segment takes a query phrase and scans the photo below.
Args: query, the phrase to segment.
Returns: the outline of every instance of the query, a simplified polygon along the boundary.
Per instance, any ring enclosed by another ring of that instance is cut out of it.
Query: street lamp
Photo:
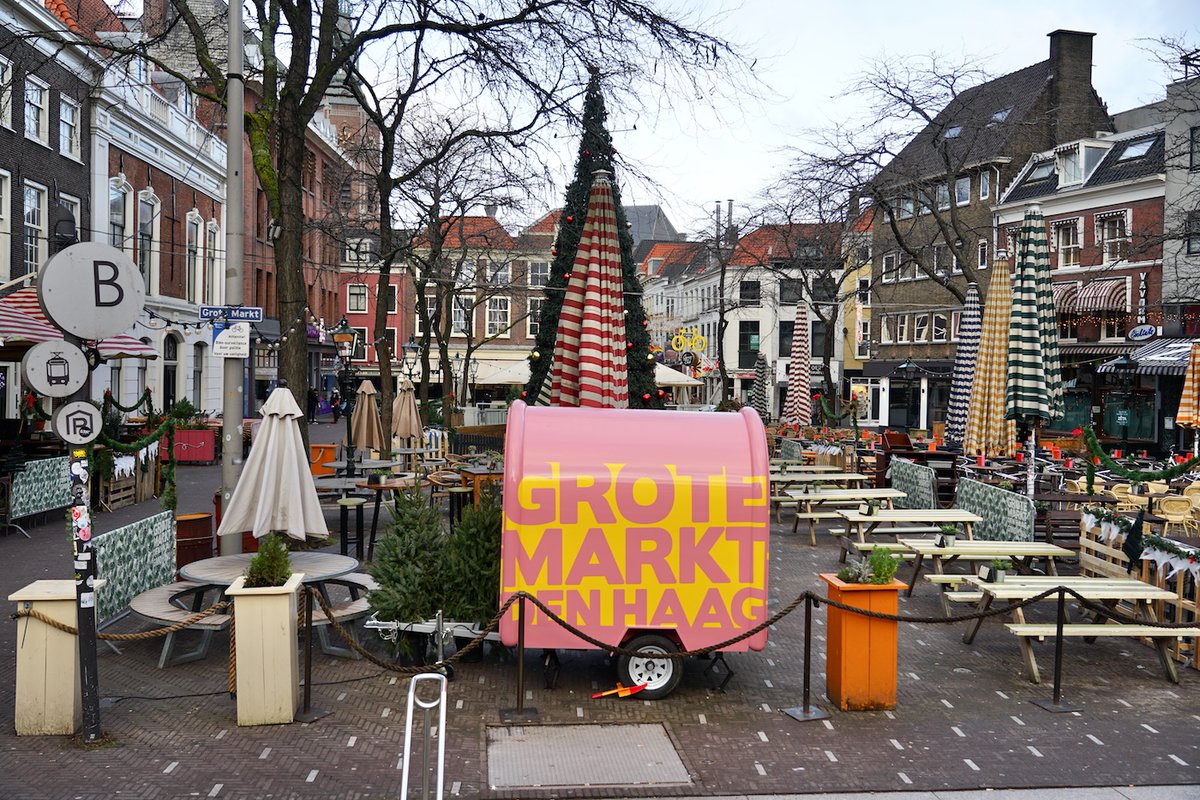
[[[354,461],[355,449],[352,437],[352,415],[355,403],[354,383],[354,370],[351,363],[356,347],[358,335],[356,330],[349,325],[344,315],[339,322],[330,332],[337,349],[340,361],[338,379],[342,398],[346,405],[344,413],[346,421],[346,447],[347,477],[354,478]]]
[[[906,382],[905,409],[906,423],[909,428],[914,427],[912,423],[915,414],[913,414],[913,382],[920,368],[918,364],[909,356],[895,368],[894,372],[899,372],[903,374]]]
[[[1118,410],[1118,420],[1122,429],[1122,452],[1127,458],[1129,425],[1133,401],[1133,388],[1138,362],[1126,353],[1110,363],[1111,370],[1120,376],[1120,383],[1124,393],[1123,408]]]
[[[468,369],[470,378],[470,399],[472,403],[474,402],[473,398],[474,388],[476,382],[479,366],[478,360],[473,357],[470,360]]]
[[[411,336],[410,339],[403,345],[402,349],[403,353],[401,362],[401,366],[410,381],[414,378],[417,369],[419,365],[420,347]]]

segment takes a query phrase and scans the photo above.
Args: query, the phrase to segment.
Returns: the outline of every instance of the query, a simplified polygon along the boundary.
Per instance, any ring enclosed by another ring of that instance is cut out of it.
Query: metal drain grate
[[[496,726],[488,728],[488,777],[490,788],[610,786],[691,784],[691,779],[662,724],[597,725]]]

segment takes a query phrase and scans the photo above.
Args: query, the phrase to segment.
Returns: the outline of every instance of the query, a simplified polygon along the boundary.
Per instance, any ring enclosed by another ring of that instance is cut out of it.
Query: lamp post
[[[414,378],[419,363],[420,347],[411,337],[402,347],[402,355],[401,366],[404,372],[411,382]]]
[[[475,402],[473,397],[479,366],[478,360],[473,357],[469,361],[470,393],[469,400],[473,403]]]
[[[344,315],[337,325],[330,331],[337,348],[340,360],[338,378],[342,398],[346,405],[344,414],[346,422],[346,445],[347,477],[351,478],[355,477],[354,459],[355,449],[352,438],[352,415],[355,403],[354,383],[354,371],[351,361],[356,347],[357,331],[349,325]]]
[[[1120,383],[1124,393],[1123,408],[1118,410],[1118,420],[1122,429],[1122,452],[1127,458],[1128,444],[1128,434],[1133,398],[1133,385],[1138,364],[1129,354],[1124,354],[1111,363],[1112,370],[1120,376]]]

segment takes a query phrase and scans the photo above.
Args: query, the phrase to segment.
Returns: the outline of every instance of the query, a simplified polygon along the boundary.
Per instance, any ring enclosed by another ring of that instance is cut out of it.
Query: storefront
[[[926,430],[937,436],[944,426],[948,410],[953,368],[953,362],[945,360],[919,360],[910,358],[902,361],[868,361],[862,369],[863,379],[876,379],[872,401],[879,427],[907,431]]]
[[[1190,441],[1174,423],[1191,346],[1199,339],[1161,339],[1136,348],[1125,358],[1112,359],[1098,366],[1096,372],[1113,380],[1102,399],[1098,433],[1112,441],[1128,441],[1132,448],[1144,447],[1165,450],[1171,447],[1183,450]]]

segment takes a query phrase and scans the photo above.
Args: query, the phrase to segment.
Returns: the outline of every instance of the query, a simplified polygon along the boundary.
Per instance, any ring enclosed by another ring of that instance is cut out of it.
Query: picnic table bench
[[[890,510],[893,500],[905,497],[905,493],[897,489],[887,488],[878,489],[848,488],[822,489],[818,490],[807,489],[788,489],[785,493],[796,501],[798,507],[793,526],[793,534],[797,531],[799,520],[806,519],[809,523],[810,540],[812,547],[816,546],[815,524],[818,519],[831,519],[838,518],[838,512],[832,506],[860,505],[864,501],[873,499],[882,501]],[[866,476],[853,476],[858,479]]]
[[[142,592],[130,600],[129,609],[142,618],[169,626],[184,621],[203,609],[203,599],[208,590],[220,587],[189,581],[178,581]],[[177,632],[166,633],[158,664],[159,668],[200,660],[207,656],[213,633],[228,628],[232,619],[228,614],[215,613],[192,622],[186,629],[201,631],[201,638],[196,647],[178,655],[174,654]]]

